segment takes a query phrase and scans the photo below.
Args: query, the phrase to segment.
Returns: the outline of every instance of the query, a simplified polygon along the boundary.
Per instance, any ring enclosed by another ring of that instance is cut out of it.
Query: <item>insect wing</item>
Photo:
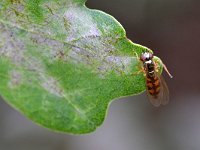
[[[148,88],[147,91],[148,98],[152,105],[155,105],[153,106],[157,107],[161,105],[166,105],[169,101],[169,92],[168,87],[163,77],[156,74],[156,75],[158,78],[160,85],[159,91],[158,95],[154,96],[149,93]]]
[[[159,78],[160,78],[161,84],[161,92],[160,90],[161,97],[160,95],[161,103],[162,105],[166,105],[169,101],[169,90],[164,78],[163,78],[162,74]]]

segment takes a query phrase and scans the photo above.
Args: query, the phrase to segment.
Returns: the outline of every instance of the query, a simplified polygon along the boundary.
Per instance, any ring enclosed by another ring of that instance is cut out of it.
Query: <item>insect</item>
[[[153,58],[154,58],[153,54],[149,52],[145,52],[141,54],[140,59],[142,61],[143,65],[143,72],[145,73],[146,79],[146,84],[147,94],[149,99],[151,103],[152,104],[157,107],[161,105],[166,105],[169,101],[169,91],[166,83],[163,77],[161,77],[163,76],[158,74],[158,68],[157,70],[158,65],[155,62]],[[170,77],[171,79],[172,77],[172,76],[169,72],[164,64],[163,65],[162,63],[163,67]]]

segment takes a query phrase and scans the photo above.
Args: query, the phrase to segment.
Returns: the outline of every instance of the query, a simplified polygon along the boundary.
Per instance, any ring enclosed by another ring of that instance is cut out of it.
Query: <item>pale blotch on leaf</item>
[[[67,42],[71,42],[78,39],[82,38],[86,38],[92,36],[101,36],[101,33],[92,17],[86,14],[88,13],[83,9],[78,8],[74,7],[71,7],[65,12],[64,17],[65,20],[68,24],[68,28],[66,29],[69,35],[66,40]],[[79,27],[81,26],[82,28]],[[83,25],[84,23],[84,27]]]
[[[20,72],[19,72],[15,70],[14,70],[10,72],[10,80],[8,84],[8,87],[12,89],[18,86],[22,83],[22,78],[23,78]]]

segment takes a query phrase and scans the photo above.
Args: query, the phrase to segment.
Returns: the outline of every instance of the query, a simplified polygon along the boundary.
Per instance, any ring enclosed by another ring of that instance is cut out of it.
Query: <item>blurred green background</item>
[[[67,135],[51,132],[33,123],[20,114],[9,106],[1,99],[0,104],[0,150],[93,150],[170,150],[200,150],[200,82],[199,78],[200,72],[200,50],[200,1],[196,0],[104,0],[88,0],[87,7],[105,11],[115,17],[123,26],[126,29],[127,35],[133,42],[141,44],[154,50],[154,54],[160,57],[164,62],[175,78],[171,79],[164,73],[165,78],[170,90],[170,102],[166,107],[155,108],[149,103],[145,93],[137,96],[121,99],[112,103],[107,117],[103,125],[95,132],[87,135],[77,136]]]

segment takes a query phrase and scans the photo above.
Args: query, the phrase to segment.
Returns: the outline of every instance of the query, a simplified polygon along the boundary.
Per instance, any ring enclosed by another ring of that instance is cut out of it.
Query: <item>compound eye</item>
[[[145,61],[151,60],[153,58],[153,54],[152,54],[148,52],[144,52],[146,53],[142,53],[140,57],[140,60],[144,62]]]
[[[152,59],[153,58],[153,54],[149,53],[149,58]]]
[[[142,61],[145,61],[146,59],[146,57],[143,53],[140,57],[141,62]]]

